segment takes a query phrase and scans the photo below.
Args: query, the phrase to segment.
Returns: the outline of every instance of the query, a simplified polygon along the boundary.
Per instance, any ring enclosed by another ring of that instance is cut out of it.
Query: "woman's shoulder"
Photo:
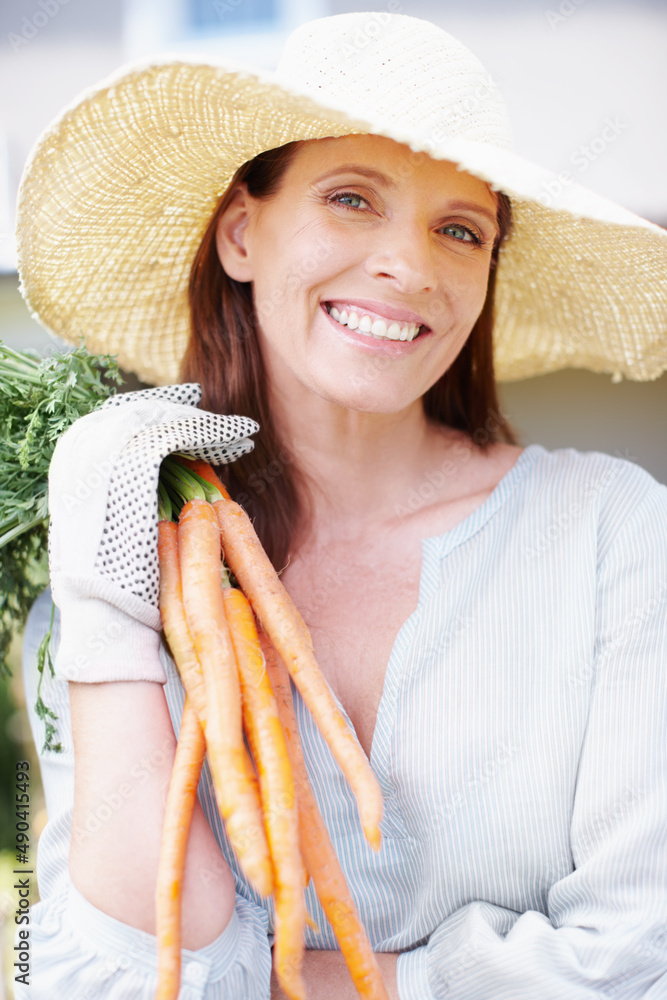
[[[529,462],[533,477],[537,480],[545,483],[550,481],[578,483],[596,481],[602,491],[609,489],[615,484],[622,489],[633,489],[641,493],[657,488],[663,490],[667,488],[637,462],[635,457],[627,451],[623,454],[617,452],[613,455],[598,450],[583,451],[573,447],[565,447],[550,449],[537,442],[524,447],[520,454],[521,458]]]
[[[540,529],[556,520],[560,524],[570,518],[594,532],[617,528],[639,505],[651,510],[660,523],[655,530],[664,530],[667,519],[667,488],[627,455],[612,455],[598,451],[584,451],[571,447],[549,449],[536,442],[524,447],[496,442],[483,452],[470,446],[470,441],[450,436],[445,457],[423,483],[418,483],[409,495],[405,507],[398,510],[404,524],[410,521],[404,515],[416,512],[421,537],[441,536],[455,528],[459,538],[488,523],[502,533],[520,526]]]
[[[582,451],[572,447],[549,449],[536,442],[524,448],[516,464],[525,466],[523,495],[534,501],[551,501],[557,506],[581,507],[596,511],[600,525],[626,523],[638,509],[652,510],[662,521],[660,527],[664,531],[667,514],[667,486],[661,483],[628,454],[610,454],[599,451]]]

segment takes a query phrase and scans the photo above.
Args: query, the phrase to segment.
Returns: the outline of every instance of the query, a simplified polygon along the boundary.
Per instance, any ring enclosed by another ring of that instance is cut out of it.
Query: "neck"
[[[312,527],[319,541],[325,544],[330,540],[350,541],[365,537],[369,530],[391,525],[397,516],[397,508],[404,508],[410,488],[421,482],[459,438],[458,433],[431,423],[425,417],[421,400],[416,401],[403,411],[389,414],[366,413],[343,407],[310,393],[290,391],[289,399],[274,391],[271,408],[279,434],[293,453],[299,469],[305,476],[305,486],[312,516]]]

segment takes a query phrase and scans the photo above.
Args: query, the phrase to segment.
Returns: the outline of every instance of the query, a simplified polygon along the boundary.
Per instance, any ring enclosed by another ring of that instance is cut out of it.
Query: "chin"
[[[374,387],[370,381],[359,379],[359,384],[348,388],[339,386],[333,391],[321,394],[325,398],[337,405],[354,411],[366,413],[387,414],[397,413],[409,406],[414,401],[406,398],[404,393],[388,393],[382,390],[380,386]]]

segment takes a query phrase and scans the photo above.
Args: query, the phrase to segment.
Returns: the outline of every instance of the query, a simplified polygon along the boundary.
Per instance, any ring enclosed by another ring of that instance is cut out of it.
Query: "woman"
[[[376,773],[384,796],[382,851],[367,849],[350,792],[297,694],[294,699],[313,786],[386,980],[394,997],[664,997],[664,871],[657,848],[664,839],[663,672],[667,491],[636,465],[603,454],[520,446],[498,408],[493,371],[520,376],[572,363],[647,379],[665,367],[663,303],[655,294],[655,276],[666,251],[664,232],[573,186],[547,207],[538,199],[549,176],[511,154],[503,106],[480,65],[458,42],[429,24],[401,16],[353,14],[305,24],[289,42],[276,78],[174,61],[123,72],[74,104],[38,145],[23,181],[20,213],[21,271],[28,302],[51,329],[117,352],[124,365],[154,383],[181,380],[201,383],[203,415],[188,385],[141,395],[82,420],[58,448],[51,473],[51,578],[63,628],[51,690],[66,753],[41,755],[49,818],[40,849],[40,903],[33,914],[34,995],[150,997],[155,986],[153,897],[163,803],[184,695],[173,665],[161,645],[155,600],[154,495],[159,455],[185,447],[222,463],[230,489],[251,512],[265,546],[308,625],[319,663]],[[269,997],[271,909],[244,881],[227,841],[205,776],[193,825],[185,882],[183,996]],[[355,995],[330,930],[309,887],[306,977],[311,997]],[[34,647],[41,633],[37,608],[27,639],[26,688],[32,704]],[[73,484],[88,481],[93,469],[103,485],[77,504]]]

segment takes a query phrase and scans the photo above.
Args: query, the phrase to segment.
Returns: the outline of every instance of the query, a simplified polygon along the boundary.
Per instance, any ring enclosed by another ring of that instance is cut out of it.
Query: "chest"
[[[450,530],[462,521],[485,501],[502,476],[517,459],[520,449],[498,445],[499,451],[480,465],[470,462],[467,479],[462,478],[457,497],[434,503],[416,511],[413,516],[385,531],[380,538],[374,530],[368,540],[358,539],[353,543],[317,544],[298,553],[283,572],[281,579],[301,613],[310,632],[317,661],[329,684],[350,718],[362,747],[369,758],[378,708],[383,690],[387,665],[398,631],[417,608],[422,565],[422,539]]]
[[[421,572],[421,546],[417,544],[400,553],[369,551],[343,561],[318,558],[301,559],[287,568],[282,575],[283,582],[300,611],[309,629],[318,663],[330,686],[348,714],[362,747],[369,757],[377,712],[382,693],[387,665],[398,631],[417,607]]]

